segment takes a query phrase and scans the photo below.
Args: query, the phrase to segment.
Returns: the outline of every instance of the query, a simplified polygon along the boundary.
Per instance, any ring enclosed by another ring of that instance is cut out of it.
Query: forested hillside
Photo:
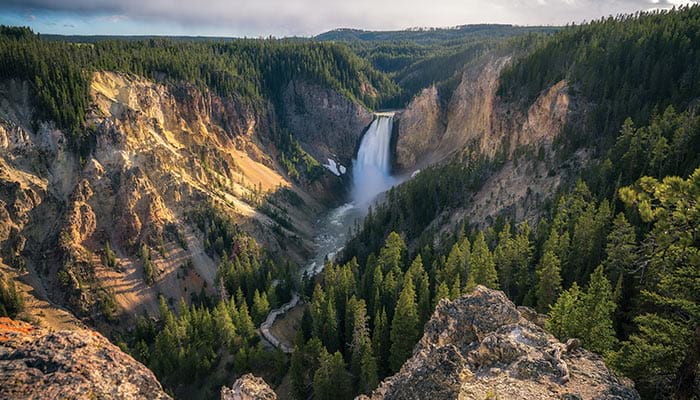
[[[369,61],[378,70],[386,73],[400,86],[400,91],[391,96],[385,97],[381,106],[391,108],[402,108],[422,89],[433,84],[439,85],[442,96],[446,98],[454,88],[456,75],[468,64],[488,52],[500,49],[512,50],[527,48],[530,44],[560,29],[555,27],[526,27],[507,25],[468,25],[451,28],[421,28],[398,31],[365,31],[349,29],[339,29],[316,36],[313,40],[345,43],[359,56]]]
[[[38,118],[45,121],[55,121],[59,126],[68,130],[76,142],[89,134],[84,122],[89,103],[88,90],[91,72],[99,70],[126,72],[165,82],[187,81],[226,97],[232,96],[255,107],[264,107],[266,101],[274,101],[286,84],[292,79],[304,79],[332,88],[370,107],[380,104],[383,97],[391,97],[399,90],[387,77],[373,69],[367,62],[357,57],[344,46],[328,43],[318,43],[277,40],[187,41],[163,38],[140,40],[105,39],[84,43],[44,39],[25,28],[2,27],[0,31],[0,78],[24,79],[33,83],[40,114]]]
[[[612,17],[564,29],[507,68],[502,75],[499,93],[505,101],[516,103],[524,108],[530,105],[539,93],[562,79],[567,79],[571,84],[571,92],[591,103],[585,127],[567,137],[575,145],[607,139],[604,143],[609,145],[625,119],[629,117],[637,124],[645,124],[652,114],[672,105],[678,110],[684,110],[696,99],[700,89],[700,54],[698,50],[698,28],[700,24],[700,8],[691,7],[673,11],[664,11]]]
[[[442,298],[456,298],[478,284],[501,289],[515,302],[548,314],[547,328],[560,339],[579,338],[585,347],[603,355],[610,366],[633,379],[644,398],[693,398],[698,392],[700,275],[698,209],[700,168],[700,127],[695,104],[699,92],[700,7],[672,11],[612,18],[566,29],[542,40],[501,74],[499,94],[505,103],[527,108],[542,91],[564,78],[570,82],[572,95],[584,100],[591,111],[582,125],[568,127],[556,145],[562,155],[585,147],[600,154],[544,208],[535,226],[506,214],[485,230],[473,227],[484,222],[465,219],[448,234],[432,230],[435,218],[463,206],[503,160],[488,160],[468,149],[440,166],[431,167],[387,194],[383,202],[371,210],[346,247],[339,264],[327,266],[321,282],[307,286],[310,306],[291,366],[299,398],[305,396],[312,381],[315,397],[331,391],[324,376],[346,377],[338,387],[347,398],[353,393],[367,393],[376,381],[397,371],[409,356],[434,305]],[[351,376],[341,373],[345,359]]]
[[[369,393],[408,360],[438,302],[469,293],[478,285],[501,290],[518,306],[527,306],[548,317],[541,325],[563,342],[577,337],[584,348],[599,354],[616,373],[631,378],[644,399],[696,399],[700,390],[700,201],[700,5],[668,11],[613,17],[561,29],[496,25],[389,32],[337,30],[309,39],[278,40],[157,38],[45,38],[25,28],[0,27],[0,81],[25,81],[34,106],[33,125],[48,122],[63,130],[71,146],[67,154],[46,147],[4,145],[2,163],[17,173],[0,181],[4,217],[6,197],[13,203],[12,215],[25,213],[51,226],[50,241],[23,246],[44,233],[26,218],[14,218],[31,227],[27,240],[15,226],[0,254],[11,275],[0,272],[0,315],[21,316],[27,304],[12,275],[27,272],[23,259],[29,250],[42,249],[39,280],[57,280],[54,290],[70,301],[89,303],[95,319],[71,310],[88,322],[107,326],[112,339],[155,372],[167,391],[183,398],[210,398],[235,376],[252,371],[300,399],[341,400]],[[349,228],[351,239],[319,275],[302,277],[290,254],[306,256],[301,232],[319,217],[322,207],[310,208],[311,196],[294,185],[304,178],[315,193],[331,190],[318,183],[326,172],[284,124],[284,109],[332,102],[322,89],[305,97],[290,83],[299,80],[314,84],[344,100],[322,110],[355,116],[358,122],[372,121],[368,109],[405,106],[423,89],[435,84],[438,90],[413,114],[442,128],[436,135],[464,135],[447,142],[449,157],[413,171],[410,179],[382,194],[361,222]],[[192,115],[179,97],[205,104],[207,91],[236,102],[225,114],[240,104],[257,112],[240,115],[241,131],[252,131],[256,124],[269,124],[272,147],[258,146],[259,137],[236,143],[225,128]],[[498,192],[479,192],[507,168],[557,182],[556,189],[539,199],[527,181],[521,185],[538,209],[525,215],[498,203],[498,197],[514,188],[498,181]],[[297,334],[291,356],[265,342],[256,330],[272,311],[299,294],[298,321],[286,322]],[[122,325],[115,295],[100,284],[104,276],[151,295],[153,311],[128,302],[129,322]],[[468,68],[490,71],[493,85],[469,82]],[[30,137],[18,123],[0,118],[1,133]],[[479,194],[492,213],[482,220],[470,207]],[[468,128],[448,130],[449,115],[476,118],[478,123],[454,118]],[[159,112],[183,108],[183,115],[169,122]],[[121,90],[138,101],[104,95]],[[268,240],[273,251],[254,239],[255,231]],[[184,296],[179,299],[157,291],[164,287]],[[114,213],[125,203],[133,215]]]

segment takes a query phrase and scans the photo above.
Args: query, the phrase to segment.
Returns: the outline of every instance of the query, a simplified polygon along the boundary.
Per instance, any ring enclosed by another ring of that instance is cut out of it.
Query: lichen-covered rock
[[[600,357],[579,347],[574,343],[562,344],[540,327],[524,318],[522,314],[502,292],[479,286],[471,293],[453,301],[441,301],[432,317],[426,325],[424,335],[415,348],[413,355],[394,376],[388,378],[369,396],[360,396],[363,400],[396,399],[527,399],[531,400],[571,398],[590,399],[639,399],[637,392],[621,380],[611,374]]]
[[[115,346],[97,332],[87,330],[63,331],[52,332],[6,318],[0,318],[0,399],[56,399],[60,398],[81,399],[170,399],[151,371]]]
[[[250,374],[246,374],[236,380],[231,388],[225,386],[221,388],[221,400],[276,400],[277,398],[275,393],[267,384],[263,379]]]

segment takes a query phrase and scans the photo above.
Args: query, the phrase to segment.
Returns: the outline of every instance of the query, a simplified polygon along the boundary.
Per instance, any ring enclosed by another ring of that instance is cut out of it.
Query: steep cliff
[[[282,116],[285,126],[299,141],[304,149],[320,162],[326,164],[330,158],[343,166],[350,167],[361,136],[374,117],[366,108],[335,91],[301,81],[291,81],[282,95]]]
[[[466,151],[476,157],[499,161],[499,166],[478,190],[459,207],[446,211],[433,221],[432,228],[449,230],[457,223],[465,219],[476,225],[489,225],[498,215],[507,214],[519,221],[537,219],[542,205],[565,183],[590,162],[590,155],[585,147],[562,158],[553,144],[567,126],[578,126],[585,114],[586,106],[569,94],[568,82],[560,81],[542,93],[526,111],[513,104],[506,103],[497,96],[500,72],[511,60],[511,55],[493,54],[486,55],[465,67],[454,90],[441,94],[433,87],[425,89],[397,116],[399,129],[396,141],[395,165],[400,173],[410,173],[431,164],[439,163],[457,153]],[[449,99],[441,103],[440,96]]]
[[[189,299],[191,294],[215,289],[216,263],[205,251],[204,237],[191,218],[192,212],[210,203],[220,209],[273,254],[300,262],[310,255],[313,218],[325,208],[308,191],[324,192],[324,181],[340,180],[330,173],[312,188],[302,188],[288,179],[277,162],[273,138],[276,127],[266,107],[252,106],[234,97],[224,98],[186,83],[158,84],[138,76],[99,71],[92,78],[90,89],[92,104],[87,120],[89,151],[69,150],[65,134],[50,123],[32,124],[34,111],[28,84],[9,80],[0,87],[0,262],[20,269],[23,280],[42,287],[34,293],[68,307],[82,317],[107,318],[157,312],[158,294],[174,299]],[[307,113],[316,124],[299,130],[299,140],[306,140],[323,155],[341,154],[346,163],[352,156],[354,142],[371,116],[365,109],[332,90],[297,83],[297,89],[309,103]],[[149,248],[156,278],[150,286],[145,279],[144,263],[139,255],[142,244]],[[261,209],[264,197],[282,191],[295,193],[293,205],[282,195]],[[107,242],[116,257],[115,265],[106,265],[104,255]],[[338,122],[320,133],[310,127],[323,126],[331,118]],[[324,146],[315,147],[317,133],[327,138]],[[300,121],[289,111],[290,125]],[[288,221],[282,226],[279,222],[280,214]],[[328,104],[325,114],[321,104]]]
[[[491,398],[568,399],[639,399],[636,391],[610,373],[600,357],[578,347],[576,339],[563,344],[539,327],[525,318],[503,293],[479,286],[471,293],[453,301],[442,300],[426,325],[423,337],[416,346],[412,356],[394,376],[387,378],[369,397],[360,395],[360,399],[487,399]]]
[[[154,376],[152,372],[116,347],[100,334],[90,330],[52,331],[37,328],[25,323],[0,317],[0,399],[70,398],[129,399],[170,399]]]
[[[418,168],[440,159],[440,154],[435,154],[441,142],[445,129],[443,112],[440,105],[437,87],[434,85],[422,90],[409,104],[406,108],[397,114],[396,118],[397,134],[394,164],[397,171],[403,172]]]

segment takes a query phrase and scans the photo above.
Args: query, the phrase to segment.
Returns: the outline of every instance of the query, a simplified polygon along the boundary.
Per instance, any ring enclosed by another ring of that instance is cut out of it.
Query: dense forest
[[[367,83],[383,96],[393,96],[399,90],[388,77],[372,68],[368,62],[356,56],[345,46],[331,43],[303,42],[292,40],[187,41],[164,38],[137,40],[104,39],[85,43],[44,39],[25,28],[0,27],[0,79],[23,79],[32,83],[37,96],[37,121],[53,121],[60,127],[66,129],[73,143],[79,146],[90,131],[84,124],[89,102],[88,88],[92,70],[105,70],[132,73],[160,81],[194,83],[203,90],[210,90],[224,97],[231,97],[255,107],[265,107],[265,100],[273,100],[291,79],[305,79],[337,90],[343,94],[372,108],[383,100],[364,88]]]
[[[512,301],[548,315],[547,329],[562,340],[577,336],[584,347],[601,354],[611,368],[633,379],[643,397],[688,399],[699,392],[700,322],[700,117],[696,112],[700,87],[700,6],[677,10],[608,18],[559,30],[536,28],[523,37],[512,37],[525,31],[509,26],[485,26],[460,29],[379,34],[359,31],[334,31],[311,40],[194,40],[151,38],[77,40],[47,39],[24,28],[0,27],[0,79],[25,79],[32,84],[37,104],[36,122],[53,121],[67,132],[77,151],[88,151],[90,130],[86,123],[90,74],[99,69],[138,74],[164,83],[186,82],[265,110],[291,79],[305,79],[328,86],[371,108],[404,105],[420,89],[435,82],[444,91],[466,64],[489,51],[516,50],[517,58],[502,72],[498,93],[502,101],[525,110],[544,89],[565,78],[588,112],[584,125],[566,127],[561,143],[566,150],[594,149],[594,160],[541,209],[541,217],[531,225],[504,214],[485,229],[466,219],[444,234],[428,227],[438,217],[465,206],[474,192],[502,165],[502,157],[487,159],[468,148],[441,164],[423,169],[416,177],[390,190],[356,227],[340,258],[327,264],[322,274],[297,283],[295,265],[272,257],[222,212],[209,204],[190,212],[186,218],[203,233],[205,251],[218,262],[216,297],[198,292],[174,305],[161,297],[159,319],[140,318],[133,332],[121,338],[121,345],[150,367],[169,390],[187,396],[194,385],[210,395],[226,382],[229,373],[254,372],[277,384],[288,372],[296,399],[348,399],[376,388],[381,379],[396,372],[410,355],[438,301],[457,298],[479,285],[503,290]],[[266,351],[255,330],[271,309],[287,301],[298,290],[307,304],[290,360],[280,351]],[[303,151],[292,135],[282,131],[276,139],[281,151],[280,161],[292,178],[320,173],[322,167]],[[14,316],[24,307],[12,279],[0,276],[0,314]],[[140,251],[149,284],[149,250]],[[106,243],[104,264],[113,265],[115,257]],[[260,201],[259,211],[272,206]],[[365,90],[368,82],[379,94]]]
[[[577,146],[589,141],[598,141],[605,145],[609,145],[625,119],[630,117],[635,124],[644,124],[655,111],[663,110],[670,105],[685,111],[700,91],[700,54],[697,43],[700,24],[700,7],[687,7],[672,11],[668,10],[611,17],[578,26],[571,26],[553,35],[508,67],[501,76],[499,94],[505,101],[514,103],[524,108],[528,107],[544,89],[563,79],[568,80],[573,94],[588,103],[587,119],[585,129],[575,129],[567,136],[570,144]]]
[[[346,44],[360,57],[366,59],[378,70],[386,73],[401,89],[392,96],[385,96],[380,106],[386,108],[402,108],[422,89],[433,84],[437,85],[442,100],[446,102],[459,80],[461,71],[470,63],[489,53],[500,51],[511,53],[525,49],[559,29],[555,27],[526,27],[506,25],[466,25],[453,28],[415,29],[411,30],[378,32],[343,29],[332,31],[316,36],[315,40],[336,42]]]
[[[305,291],[310,301],[291,366],[298,399],[314,393],[314,398],[330,398],[331,389],[323,378],[329,374],[344,377],[344,383],[335,387],[337,397],[350,398],[356,393],[367,393],[377,381],[397,371],[409,356],[438,300],[451,299],[468,292],[479,284],[502,290],[517,304],[529,306],[548,315],[547,329],[563,340],[573,337],[580,338],[584,347],[603,355],[610,366],[633,379],[644,398],[690,398],[688,394],[697,393],[698,344],[700,245],[699,228],[700,171],[697,160],[683,162],[699,154],[700,125],[695,114],[668,111],[652,117],[649,125],[635,130],[629,121],[622,128],[617,144],[610,152],[620,163],[617,175],[609,175],[603,186],[616,188],[608,195],[606,189],[592,191],[583,179],[562,192],[534,227],[525,222],[515,225],[505,217],[486,230],[475,229],[462,222],[455,231],[436,240],[435,233],[419,229],[436,216],[435,209],[450,210],[480,181],[456,161],[428,170],[425,179],[414,179],[388,193],[386,201],[369,214],[338,264],[327,264],[321,282],[309,282]],[[682,149],[680,154],[639,160],[638,148],[625,142],[663,141],[671,149]],[[606,158],[601,168],[610,168],[610,159]]]
[[[462,206],[498,164],[498,160],[483,160],[466,152],[446,163],[426,169],[415,178],[394,189],[368,215],[346,247],[339,265],[330,265],[317,287],[307,289],[310,305],[303,338],[298,339],[297,349],[295,386],[301,399],[311,391],[322,398],[327,389],[320,377],[344,366],[340,363],[309,363],[320,344],[344,360],[348,374],[345,396],[369,391],[371,384],[396,371],[409,355],[433,306],[442,298],[453,298],[471,290],[477,284],[503,290],[516,304],[530,306],[548,315],[547,329],[561,339],[579,337],[585,347],[602,354],[612,368],[633,379],[643,398],[689,398],[698,393],[699,330],[697,325],[700,277],[698,222],[700,127],[693,102],[698,92],[700,61],[697,57],[699,7],[608,19],[577,27],[570,27],[548,38],[538,38],[530,51],[502,73],[500,94],[505,101],[528,106],[542,90],[562,79],[570,79],[575,94],[591,102],[590,118],[583,127],[571,127],[565,132],[568,148],[591,147],[599,150],[599,157],[546,208],[536,226],[523,222],[515,226],[506,214],[485,231],[472,228],[466,220],[451,234],[438,236],[426,227],[439,215]]]

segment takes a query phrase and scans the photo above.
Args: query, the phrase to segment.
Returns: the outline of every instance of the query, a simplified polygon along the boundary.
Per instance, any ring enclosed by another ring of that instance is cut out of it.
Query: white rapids
[[[334,209],[316,222],[316,235],[314,240],[316,247],[316,255],[299,271],[302,276],[311,277],[321,272],[327,261],[332,261],[343,248],[349,237],[351,228],[365,215],[370,204],[382,193],[402,181],[391,175],[391,146],[394,112],[385,113],[376,113],[375,117],[361,141],[356,158],[353,162],[353,176],[352,201]],[[294,293],[291,301],[270,312],[266,320],[261,326],[260,333],[272,345],[287,353],[293,350],[275,337],[270,330],[276,319],[281,317],[299,303],[299,295]],[[328,169],[335,174],[344,173],[344,167],[340,165],[341,170],[336,170],[336,163],[329,159]]]

